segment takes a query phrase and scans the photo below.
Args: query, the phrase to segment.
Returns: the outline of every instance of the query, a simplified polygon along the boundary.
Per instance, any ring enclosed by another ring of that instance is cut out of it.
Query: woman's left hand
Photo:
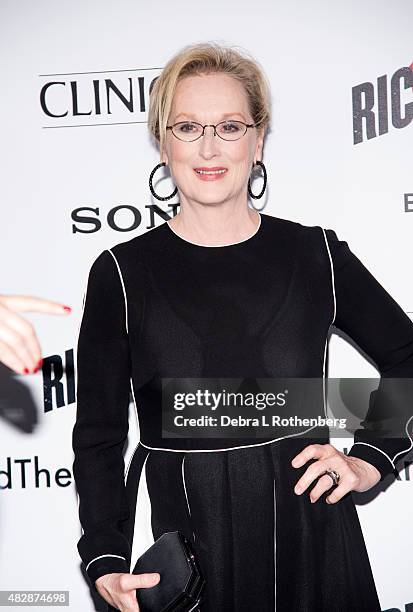
[[[320,476],[327,469],[332,469],[340,473],[340,480],[332,492],[326,499],[326,503],[335,503],[350,491],[363,492],[368,490],[379,482],[381,475],[375,466],[359,458],[346,455],[332,445],[328,444],[312,444],[307,446],[292,460],[291,465],[297,468],[302,466],[311,459],[319,459],[311,464],[296,484],[294,490],[295,494],[302,494],[314,480]],[[333,486],[332,477],[326,474],[319,478],[318,482],[310,492],[310,499],[313,504],[322,494]]]

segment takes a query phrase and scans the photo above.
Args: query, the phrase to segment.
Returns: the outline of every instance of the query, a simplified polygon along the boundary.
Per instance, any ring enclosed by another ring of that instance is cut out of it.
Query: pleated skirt
[[[137,523],[142,515],[138,501],[138,490],[144,476],[150,501],[151,528],[154,541],[166,531],[181,530],[191,541],[206,581],[199,612],[352,612],[377,612],[381,609],[356,509],[350,492],[334,505],[325,503],[326,492],[313,505],[309,498],[310,487],[301,495],[296,495],[292,489],[311,462],[295,470],[291,465],[291,459],[307,445],[321,440],[290,438],[275,442],[231,450],[199,451],[177,451],[149,448],[139,443],[128,468],[126,487],[131,513],[127,534],[132,546]]]

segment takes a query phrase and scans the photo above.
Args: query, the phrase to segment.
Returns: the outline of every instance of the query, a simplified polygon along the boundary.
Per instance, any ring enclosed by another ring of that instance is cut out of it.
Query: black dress
[[[240,242],[221,246],[197,245],[182,238],[166,223],[100,253],[90,270],[77,348],[77,419],[73,430],[74,474],[77,487],[82,535],[77,546],[92,584],[101,574],[130,571],[135,518],[138,484],[144,467],[150,499],[153,539],[166,531],[181,530],[192,541],[207,581],[201,608],[202,612],[295,612],[379,612],[380,606],[356,509],[350,492],[334,505],[325,503],[326,493],[312,505],[308,493],[296,495],[293,487],[312,461],[297,469],[291,466],[291,459],[310,443],[329,443],[328,430],[308,427],[304,435],[279,436],[266,439],[164,438],[161,434],[161,378],[166,377],[325,377],[329,330],[333,324],[344,331],[374,360],[382,376],[413,376],[413,323],[334,231],[261,214],[259,227],[252,236]],[[413,445],[405,429],[398,439],[377,439],[358,430],[350,453],[375,465],[384,478]],[[130,393],[139,417],[140,440],[126,471],[122,452],[128,432],[128,410]]]

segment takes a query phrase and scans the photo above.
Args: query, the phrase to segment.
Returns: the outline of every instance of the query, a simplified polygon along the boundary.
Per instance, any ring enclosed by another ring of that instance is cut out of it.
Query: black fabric
[[[371,399],[370,408],[366,416],[365,429],[360,429],[355,432],[354,439],[355,443],[349,451],[349,455],[363,459],[373,464],[381,473],[381,479],[394,471],[394,462],[405,457],[412,444],[405,426],[413,412],[412,408],[413,348],[413,325],[408,316],[349,248],[346,241],[339,241],[333,229],[326,232],[332,252],[334,263],[336,306],[334,325],[350,336],[373,360],[381,376],[379,387]],[[368,425],[392,416],[398,422],[397,437],[375,437],[374,430],[369,430]]]
[[[161,378],[166,377],[322,377],[328,333],[333,324],[349,334],[384,373],[403,377],[413,373],[413,323],[332,229],[326,231],[329,249],[320,226],[307,226],[261,213],[261,224],[256,234],[244,241],[220,247],[199,246],[184,240],[165,224],[100,253],[90,270],[77,349],[77,418],[73,432],[74,474],[79,496],[79,515],[84,531],[77,547],[92,582],[109,571],[130,571],[137,488],[144,464],[151,505],[153,537],[179,529],[192,541],[207,579],[202,612],[241,612],[276,609],[286,612],[379,611],[380,607],[358,517],[351,493],[332,506],[324,502],[325,495],[311,505],[307,491],[298,497],[293,487],[310,463],[298,469],[291,466],[291,459],[308,444],[329,442],[327,431],[316,427],[305,435],[275,440],[231,439],[197,439],[161,438]],[[383,477],[393,470],[393,458],[402,459],[410,449],[410,438],[404,430],[397,439],[383,441],[360,434],[349,453],[376,465]],[[139,419],[140,441],[131,462],[126,481],[122,450],[127,437],[129,393],[132,389]],[[368,419],[375,417],[374,406]]]

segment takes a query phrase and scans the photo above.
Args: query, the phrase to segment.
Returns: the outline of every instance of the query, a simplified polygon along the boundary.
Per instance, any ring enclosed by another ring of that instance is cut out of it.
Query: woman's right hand
[[[111,573],[99,577],[95,582],[96,587],[101,596],[111,605],[123,612],[139,612],[140,610],[137,599],[136,592],[136,588],[146,588],[154,586],[160,581],[160,573],[145,573],[141,574],[123,573]]]

